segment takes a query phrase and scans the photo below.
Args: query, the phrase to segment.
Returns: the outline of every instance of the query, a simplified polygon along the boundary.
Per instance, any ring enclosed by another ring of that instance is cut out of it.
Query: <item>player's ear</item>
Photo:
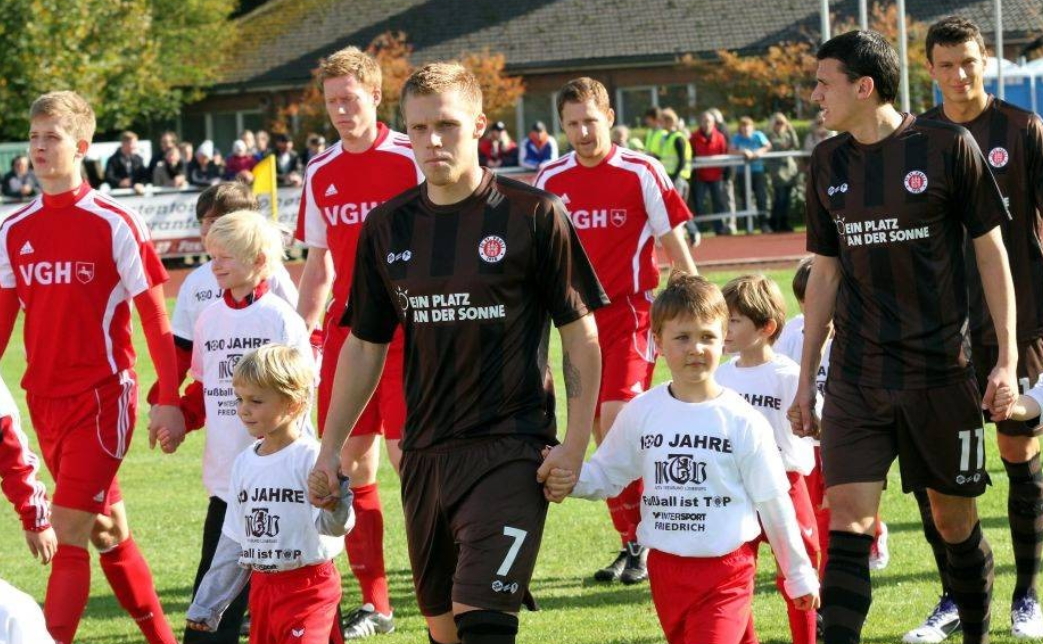
[[[266,265],[268,260],[266,255],[264,252],[260,252],[256,257],[253,263],[253,268],[258,271]]]
[[[90,142],[84,139],[79,139],[76,146],[77,155],[81,157],[85,157],[88,151],[90,146]]]
[[[488,117],[483,113],[479,113],[476,118],[474,136],[475,139],[481,139],[484,135],[488,122]]]
[[[372,90],[372,95],[374,106],[379,106],[381,102],[382,98],[382,88],[378,87]]]
[[[768,319],[764,324],[759,330],[765,338],[769,338],[773,336],[777,331],[779,326],[776,320],[772,319]]]
[[[869,98],[875,90],[875,82],[873,78],[869,76],[863,76],[858,81],[858,97],[864,99]]]
[[[661,336],[659,333],[653,332],[652,336],[656,348],[658,353],[660,354],[664,353],[663,349],[663,345]]]
[[[610,107],[607,111],[606,115],[609,128],[613,128],[615,121],[615,114],[614,110]]]

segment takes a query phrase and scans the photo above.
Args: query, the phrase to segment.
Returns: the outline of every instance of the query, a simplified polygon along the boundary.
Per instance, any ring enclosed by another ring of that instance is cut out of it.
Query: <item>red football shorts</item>
[[[332,561],[288,571],[268,573],[254,572],[251,576],[249,602],[251,623],[249,644],[328,644],[336,618],[337,608],[341,598],[341,577]]]
[[[668,644],[739,644],[744,634],[751,614],[755,575],[755,558],[751,544],[744,544],[734,551],[721,557],[682,557],[655,550],[650,551],[647,565],[653,601]]]
[[[355,436],[379,434],[390,440],[400,440],[406,417],[406,407],[403,381],[404,333],[399,326],[390,344],[383,372],[372,398],[364,410],[351,434]],[[335,372],[340,351],[350,332],[348,327],[339,326],[334,319],[328,318],[326,322],[326,333],[320,370],[320,378],[318,388],[318,414],[320,435],[323,430],[330,403]]]
[[[129,447],[135,424],[138,388],[134,373],[128,370],[112,376],[91,389],[79,394],[57,398],[28,394],[27,401],[31,420],[37,434],[44,460],[55,481],[53,500],[54,505],[97,514],[109,514],[111,505],[123,499],[115,476]]]
[[[650,387],[655,364],[656,353],[651,331],[650,311],[653,297],[650,291],[618,298],[609,305],[594,311],[602,358],[602,376],[598,404],[599,414],[601,404],[610,401],[629,401]]]

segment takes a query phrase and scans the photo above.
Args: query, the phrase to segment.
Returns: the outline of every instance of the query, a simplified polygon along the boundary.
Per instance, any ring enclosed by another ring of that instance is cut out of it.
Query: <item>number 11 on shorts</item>
[[[973,430],[964,430],[959,432],[959,436],[961,447],[960,470],[964,472],[970,471],[970,461],[972,446],[976,454],[976,461],[975,470],[979,470],[983,468],[985,455],[984,450],[984,428],[977,428]]]

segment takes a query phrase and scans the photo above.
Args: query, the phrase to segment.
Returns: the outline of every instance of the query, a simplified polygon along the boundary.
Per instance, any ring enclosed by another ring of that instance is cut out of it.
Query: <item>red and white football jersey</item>
[[[588,168],[580,164],[574,152],[548,164],[536,175],[535,186],[559,196],[565,205],[583,246],[609,298],[614,301],[619,297],[657,288],[660,275],[654,257],[654,240],[691,218],[691,213],[678,194],[660,162],[645,155],[614,146],[608,156],[597,166]]]
[[[58,195],[43,195],[5,220],[0,228],[0,288],[15,288],[25,314],[24,336],[28,365],[21,384],[26,391],[43,397],[63,397],[87,391],[103,380],[132,367],[136,358],[131,339],[131,299],[169,278],[151,242],[149,231],[138,215],[84,183],[75,190]]]
[[[335,272],[330,309],[338,317],[346,304],[352,279],[356,247],[363,223],[370,211],[389,199],[422,182],[424,177],[414,158],[413,150],[407,136],[391,130],[382,123],[378,123],[378,136],[372,147],[363,153],[348,153],[339,143],[312,159],[306,169],[305,185],[299,210],[296,237],[310,247],[328,249],[332,256]]]
[[[0,379],[0,477],[2,490],[19,515],[25,530],[40,531],[49,525],[49,506],[44,485],[38,479],[40,460],[30,449],[29,442],[21,427],[19,411],[5,383]]]

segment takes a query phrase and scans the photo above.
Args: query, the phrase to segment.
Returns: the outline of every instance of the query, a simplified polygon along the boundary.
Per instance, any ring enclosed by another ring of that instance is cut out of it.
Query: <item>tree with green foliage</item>
[[[202,88],[214,82],[235,38],[234,24],[227,19],[236,7],[236,0],[6,0],[0,15],[0,42],[4,42],[0,66],[0,140],[24,140],[28,131],[28,105],[43,92],[65,89],[77,91],[90,101],[96,113],[100,130],[124,128],[139,121],[174,117],[184,103],[199,98]]]

